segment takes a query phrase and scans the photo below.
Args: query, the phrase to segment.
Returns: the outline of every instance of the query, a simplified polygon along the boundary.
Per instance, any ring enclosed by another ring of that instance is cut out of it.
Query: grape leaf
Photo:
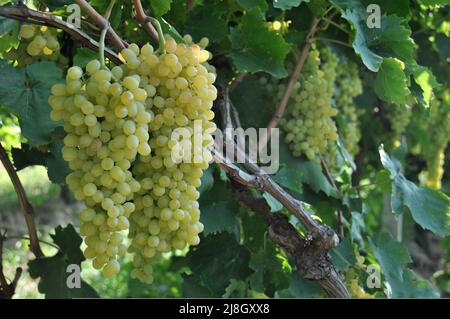
[[[356,259],[351,242],[347,239],[344,239],[339,245],[339,246],[334,249],[330,253],[333,264],[338,271],[346,271],[348,267],[356,263]]]
[[[263,13],[264,12],[268,9],[268,7],[267,2],[264,0],[237,0],[237,3],[241,5],[244,9],[249,10],[253,8],[254,7],[259,7]]]
[[[338,198],[338,193],[327,180],[320,167],[317,163],[310,161],[294,157],[286,144],[287,143],[280,143],[280,162],[284,164],[288,167],[293,170],[298,170],[299,174],[301,178],[301,183],[309,186],[313,191],[317,193],[323,191],[327,195],[333,197]],[[280,140],[284,139],[281,135]]]
[[[275,108],[275,104],[269,96],[268,97],[267,91],[263,85],[259,82],[257,77],[253,75],[247,75],[231,93],[230,96],[232,102],[238,112],[242,127],[247,128],[259,127],[262,128],[266,127],[272,116]]]
[[[204,234],[207,235],[222,232],[228,232],[238,237],[239,235],[239,223],[236,214],[238,212],[239,208],[234,199],[226,183],[217,181],[211,189],[203,193],[199,201],[201,212],[200,220],[205,226]]]
[[[273,177],[274,181],[275,181],[282,186],[287,188],[295,192],[301,192],[301,183],[302,175],[300,170],[292,168],[292,167],[285,166],[280,169]]]
[[[419,279],[415,273],[410,269],[405,269],[403,272],[403,279],[404,280],[400,281],[393,277],[389,282],[390,287],[392,292],[392,297],[397,298],[440,298],[439,294],[431,285],[428,281]]]
[[[264,192],[263,195],[264,198],[268,204],[271,212],[275,212],[279,211],[283,209],[283,205],[275,198],[273,196],[266,192]]]
[[[392,297],[397,298],[405,298],[420,297],[435,298],[439,295],[432,289],[427,281],[417,280],[414,272],[409,269],[405,268],[405,265],[412,262],[412,260],[407,250],[403,245],[392,238],[392,236],[386,233],[382,233],[375,237],[369,238],[369,241],[374,251],[376,259],[380,263],[382,270],[391,289]]]
[[[159,17],[170,11],[172,0],[151,0],[147,1],[149,2],[152,14],[153,15],[157,17]]]
[[[262,217],[258,214],[250,211],[242,215],[242,224],[244,245],[250,250],[252,254],[256,254],[260,249],[266,245],[268,240],[266,232],[267,232],[267,226],[265,222]]]
[[[411,13],[410,11],[410,7],[409,0],[398,0],[394,1],[390,0],[363,0],[364,4],[366,7],[371,4],[376,4],[380,6],[382,14],[383,13],[390,14],[394,14],[398,16],[405,17],[409,17]]]
[[[398,280],[403,280],[403,265],[413,262],[406,248],[400,243],[393,239],[391,235],[383,232],[373,239],[373,237],[369,239],[373,249],[376,257],[382,268],[383,272],[389,281],[389,279],[394,278]]]
[[[399,60],[395,58],[385,58],[380,68],[375,81],[375,85],[374,89],[377,95],[383,100],[390,103],[394,103],[401,105],[406,103],[406,99],[409,93],[406,76],[403,70],[405,65]]]
[[[204,238],[198,246],[192,248],[188,254],[189,262],[189,266],[195,276],[199,278],[202,285],[211,291],[214,296],[220,296],[224,294],[225,290],[229,284],[231,279],[244,279],[252,272],[248,265],[250,257],[248,249],[238,243],[232,235],[227,233],[219,233],[221,234],[211,235]]]
[[[14,166],[16,169],[18,171],[26,167],[34,165],[45,165],[46,155],[40,151],[34,148],[30,148],[29,144],[22,143],[20,148],[12,148],[11,150]]]
[[[157,18],[157,19],[160,23],[162,30],[164,34],[168,34],[173,38],[179,43],[185,42],[183,38],[176,29],[163,18],[161,17]]]
[[[418,85],[420,87],[421,91],[418,96],[418,101],[426,107],[429,107],[431,100],[433,96],[433,89],[439,87],[440,85],[434,75],[429,68],[423,66],[417,65],[409,65],[407,69],[411,69],[412,75],[413,73],[414,80]]]
[[[15,20],[3,17],[0,17],[0,37],[8,33],[14,29],[17,28],[18,24],[19,23]]]
[[[190,13],[186,26],[185,32],[191,35],[195,41],[199,41],[201,38],[206,37],[212,42],[219,42],[226,37],[228,31],[228,27],[225,15],[227,7],[219,6],[216,4],[209,4],[197,8]]]
[[[322,289],[316,282],[304,279],[297,272],[293,272],[290,276],[290,283],[288,289],[282,290],[277,293],[278,297],[285,298],[313,298],[322,297],[323,293]]]
[[[62,158],[62,154],[61,150],[64,145],[63,141],[59,141],[51,144],[50,147],[50,152],[46,159],[46,165],[48,168],[48,174],[49,178],[53,183],[60,184],[65,184],[66,177],[71,171],[69,167],[67,162]]]
[[[21,69],[14,68],[3,61],[0,61],[0,73],[9,81],[0,81],[0,103],[4,105],[19,117],[22,135],[28,140],[30,146],[47,144],[50,142],[51,132],[60,124],[51,120],[49,116],[51,109],[47,101],[50,94],[50,90],[52,85],[62,80],[62,70],[55,64],[51,62],[41,62],[32,64],[25,68]]]
[[[282,36],[269,30],[261,16],[261,10],[257,7],[247,11],[245,15],[241,18],[241,24],[231,29],[230,38],[232,51],[229,55],[233,61],[238,71],[253,73],[260,71],[264,71],[278,78],[286,77],[287,72],[284,66],[284,60],[289,51],[289,44],[284,40]]]
[[[201,279],[194,275],[185,275],[185,274],[181,277],[183,277],[183,284],[182,291],[183,297],[188,298],[210,298],[214,297],[211,291],[200,283]]]
[[[363,62],[370,71],[377,72],[383,61],[383,57],[395,57],[405,62],[410,63],[414,63],[413,54],[415,44],[411,36],[411,32],[404,19],[395,15],[382,15],[380,23],[380,28],[368,28],[366,21],[369,16],[364,5],[360,2],[356,0],[331,0],[331,2],[341,10],[343,18],[347,20],[354,28],[356,33],[353,45],[354,51],[361,56]]]
[[[40,278],[38,288],[41,293],[45,294],[45,297],[50,299],[57,298],[95,298],[99,296],[92,287],[81,279],[81,288],[68,288],[66,280],[68,276],[67,267],[72,264],[80,266],[81,262],[85,259],[80,248],[82,240],[71,224],[64,228],[59,225],[55,230],[55,234],[51,235],[54,242],[60,249],[54,256],[37,258],[37,259],[29,261],[29,273],[32,278]]]
[[[429,230],[442,237],[446,236],[450,234],[450,198],[441,192],[435,190],[417,186],[412,182],[406,179],[401,172],[401,166],[394,156],[392,160],[385,151],[381,147],[380,152],[380,156],[383,166],[391,172],[392,190],[391,202],[394,213],[398,214],[402,213],[404,207],[408,208],[411,213],[414,220],[424,228]]]
[[[283,270],[282,262],[276,257],[277,251],[272,243],[267,243],[266,247],[260,247],[260,250],[256,253],[252,254],[249,265],[254,272],[249,277],[251,289],[265,294],[271,297],[275,294],[275,289],[281,289],[284,287],[288,287],[289,283],[287,275]]]
[[[442,33],[437,33],[435,41],[436,47],[442,61],[443,62],[448,61],[446,60],[450,58],[450,38]]]
[[[273,5],[276,9],[277,8],[284,10],[288,10],[294,7],[300,6],[299,5],[303,2],[310,2],[310,0],[275,0],[273,1]]]

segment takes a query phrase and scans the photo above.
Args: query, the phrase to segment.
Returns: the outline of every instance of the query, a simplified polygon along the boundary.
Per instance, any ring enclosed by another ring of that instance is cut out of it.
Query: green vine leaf
[[[23,69],[14,68],[3,61],[0,61],[0,73],[9,81],[0,81],[0,103],[5,105],[9,110],[19,117],[22,135],[28,140],[30,146],[34,146],[46,144],[50,143],[52,131],[61,123],[52,121],[49,116],[51,109],[47,101],[50,94],[51,87],[62,80],[62,70],[55,64],[51,62],[41,62],[32,64]]]
[[[255,7],[259,7],[263,13],[264,12],[268,9],[268,6],[267,1],[263,0],[237,0],[237,3],[241,5],[244,9],[249,10]]]
[[[80,248],[82,240],[71,224],[64,228],[59,225],[55,230],[55,234],[51,236],[54,243],[61,249],[54,256],[48,257],[43,257],[32,260],[28,263],[30,276],[35,279],[40,278],[38,287],[39,291],[44,294],[46,298],[52,299],[56,298],[60,299],[75,298],[96,298],[99,296],[92,287],[82,280],[80,288],[69,288],[67,284],[67,279],[69,275],[66,268],[70,265],[76,265],[80,266],[85,259]]]
[[[226,232],[233,234],[239,238],[239,223],[236,215],[239,209],[239,207],[235,201],[227,184],[227,183],[216,181],[212,188],[202,193],[199,203],[201,208],[201,222],[205,225],[204,235],[215,234],[215,233]]]
[[[374,88],[377,95],[383,100],[387,102],[402,105],[406,103],[406,99],[409,94],[406,76],[404,72],[404,64],[400,60],[393,58],[385,58],[380,68],[375,81],[375,86]]]
[[[311,1],[309,0],[275,0],[273,1],[273,5],[276,9],[277,8],[284,10],[288,10],[294,7],[296,7],[300,5],[301,3],[305,2],[309,3]]]
[[[152,15],[159,17],[167,13],[171,8],[171,6],[172,0],[150,0],[148,1],[151,9]]]
[[[441,192],[434,190],[418,186],[405,178],[401,172],[401,166],[394,156],[392,160],[387,153],[382,149],[380,149],[380,156],[383,166],[390,171],[392,183],[392,191],[391,202],[394,213],[401,214],[404,207],[408,208],[414,220],[424,228],[429,230],[440,236],[444,237],[450,234],[450,198]]]
[[[412,260],[407,250],[403,245],[392,238],[392,236],[386,233],[382,233],[377,236],[369,239],[375,254],[376,259],[379,263],[389,285],[391,292],[393,298],[438,298],[439,294],[433,290],[428,282],[423,280],[418,280],[413,271],[404,267],[408,264],[412,262]]]
[[[248,250],[237,242],[231,234],[225,233],[211,235],[202,239],[200,245],[192,248],[188,255],[189,261],[189,266],[199,279],[198,283],[205,287],[215,295],[223,295],[230,282],[231,279],[245,279],[251,272],[249,265],[250,254]]]
[[[284,40],[282,36],[269,30],[266,26],[263,19],[261,19],[261,12],[258,7],[248,11],[241,19],[241,24],[231,29],[230,36],[232,51],[229,55],[233,61],[238,71],[252,73],[261,71],[269,73],[275,77],[280,78],[287,76],[287,72],[284,66],[284,61],[289,51],[289,44]]]

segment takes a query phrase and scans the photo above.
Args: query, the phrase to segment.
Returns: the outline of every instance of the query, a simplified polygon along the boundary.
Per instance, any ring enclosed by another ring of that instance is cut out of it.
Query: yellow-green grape
[[[366,292],[359,284],[359,278],[357,273],[354,269],[351,268],[346,272],[345,276],[345,280],[347,288],[352,298],[366,299],[370,299],[375,297],[374,296]]]
[[[337,129],[332,117],[337,115],[337,111],[332,105],[333,85],[335,77],[335,68],[337,63],[337,59],[329,61],[321,67],[320,52],[314,48],[310,53],[297,83],[295,83],[287,109],[286,114],[280,123],[282,128],[286,134],[286,141],[295,156],[305,155],[310,160],[320,161],[320,156],[330,152],[332,143],[338,139]],[[277,87],[277,91],[273,94],[279,99],[284,90],[283,85]]]
[[[23,24],[20,29],[19,33],[20,39],[19,47],[10,49],[7,53],[5,57],[11,60],[17,60],[18,66],[23,67],[37,61],[47,60],[59,63],[61,65],[67,65],[67,59],[60,54],[60,45],[57,36],[57,30],[55,29],[44,26],[39,26],[27,24]]]
[[[85,75],[82,68],[75,66],[68,69],[65,84],[57,84],[52,87],[49,102],[52,108],[50,116],[52,120],[63,121],[66,134],[62,154],[72,171],[66,178],[66,182],[76,199],[84,202],[86,207],[80,213],[81,226],[80,233],[84,238],[86,245],[85,256],[92,260],[94,269],[103,269],[105,277],[111,277],[119,271],[118,257],[127,250],[122,241],[130,225],[129,219],[135,208],[134,195],[142,188],[131,172],[131,164],[140,155],[146,155],[150,153],[149,139],[148,126],[154,116],[144,93],[132,94],[138,90],[135,84],[140,85],[141,77],[133,78],[133,85],[130,92],[128,82],[114,79],[111,71],[101,67],[100,61],[94,60],[87,63]],[[117,92],[129,93],[125,104]]]
[[[291,23],[291,21],[290,20],[286,21],[282,21],[274,20],[276,21],[271,21],[267,22],[267,23],[269,30],[272,30],[279,33],[283,34],[287,32]]]
[[[427,186],[434,189],[439,189],[442,187],[441,182],[444,174],[445,152],[448,143],[450,139],[450,95],[448,90],[447,90],[440,94],[440,99],[435,100],[431,107],[428,123],[428,129],[429,135],[432,139],[432,142],[424,155],[427,165],[427,169],[425,173]]]
[[[391,127],[391,131],[386,138],[386,146],[388,150],[397,147],[401,144],[401,138],[411,120],[412,111],[410,106],[404,105],[388,104],[385,108],[386,112],[386,116],[389,122]]]
[[[361,134],[358,117],[360,116],[360,112],[356,106],[353,99],[362,93],[362,83],[358,73],[357,64],[348,62],[350,63],[339,63],[336,69],[336,88],[334,94],[337,107],[345,121],[339,129],[343,140],[344,145],[350,154],[354,156],[359,152],[359,148],[358,144],[361,138]]]
[[[216,127],[212,121],[214,114],[211,109],[218,92],[213,85],[216,77],[207,64],[208,52],[195,44],[177,44],[173,38],[167,36],[165,44],[165,53],[157,53],[148,43],[141,48],[125,49],[121,53],[127,62],[122,69],[124,86],[136,97],[141,95],[143,89],[147,96],[146,107],[151,109],[154,116],[146,131],[128,121],[124,121],[123,128],[128,135],[126,145],[136,146],[137,141],[150,136],[149,149],[139,143],[138,148],[141,152],[139,160],[132,168],[133,175],[139,181],[141,188],[134,197],[135,211],[131,214],[129,236],[132,241],[128,251],[134,255],[132,276],[146,283],[151,283],[153,279],[152,265],[163,253],[183,249],[190,245],[197,245],[200,241],[199,234],[204,229],[200,221],[200,211],[198,201],[202,174],[209,164],[211,157],[208,147],[213,143],[212,134]],[[184,130],[184,139],[178,140],[176,133],[180,128]],[[184,160],[177,158],[178,150],[183,151],[187,154]],[[131,95],[122,94],[120,98],[126,105]],[[144,120],[144,114],[138,113]]]

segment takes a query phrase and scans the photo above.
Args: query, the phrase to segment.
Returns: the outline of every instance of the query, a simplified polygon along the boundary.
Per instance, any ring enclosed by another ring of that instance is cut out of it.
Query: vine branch
[[[271,239],[295,258],[297,267],[305,278],[318,281],[330,297],[337,297],[348,298],[349,294],[331,262],[328,252],[339,244],[339,239],[332,229],[325,225],[320,224],[309,215],[304,208],[302,203],[296,199],[275,182],[257,165],[246,160],[243,165],[248,172],[239,168],[217,150],[213,148],[211,152],[215,161],[227,174],[234,182],[234,188],[245,186],[246,190],[241,189],[240,193],[245,192],[252,188],[267,192],[276,199],[298,219],[308,232],[308,238],[302,238],[291,224],[287,221],[282,221],[281,215],[272,220],[270,209],[264,208],[264,212],[260,207],[257,211],[263,216],[269,226],[269,232]],[[222,113],[223,124],[224,128],[230,127],[231,111],[227,89],[225,93],[220,95],[217,102]],[[247,158],[233,140],[225,135],[224,142],[227,148],[232,147],[237,153],[237,158]],[[250,208],[255,209],[262,205],[248,193],[246,203]]]
[[[22,184],[18,176],[16,171],[11,162],[6,152],[1,143],[0,144],[0,160],[5,168],[8,174],[16,192],[19,199],[20,205],[24,215],[27,226],[30,239],[30,249],[37,258],[44,256],[40,247],[39,241],[36,228],[34,221],[34,211],[32,206],[29,202]]]
[[[258,146],[258,150],[262,150],[267,146],[267,142],[270,140],[271,134],[271,130],[277,127],[284,113],[295,83],[296,82],[306,60],[308,54],[311,47],[311,39],[314,35],[317,29],[319,21],[317,18],[314,18],[311,25],[309,34],[308,34],[301,52],[298,57],[294,70],[291,75],[288,82],[284,93],[278,105],[276,110],[271,119],[267,127],[266,133],[262,135],[259,141]]]
[[[5,6],[0,6],[0,16],[33,24],[45,25],[55,27],[63,30],[71,36],[74,40],[78,41],[88,48],[98,52],[99,47],[99,43],[84,32],[73,25],[62,20],[53,15],[46,13],[30,9],[22,5],[7,5]],[[117,54],[109,48],[105,48],[105,55],[112,61],[117,64],[122,64],[122,62]]]
[[[136,20],[142,25],[144,29],[156,43],[159,43],[159,38],[158,33],[154,26],[152,24],[150,19],[145,13],[140,0],[133,0],[133,5],[136,11]]]
[[[109,21],[100,14],[87,2],[84,0],[74,0],[80,7],[84,11],[92,18],[98,27],[102,30],[108,27]],[[120,51],[124,49],[128,44],[123,40],[120,37],[112,28],[108,28],[107,35],[109,39],[113,42],[116,48]]]

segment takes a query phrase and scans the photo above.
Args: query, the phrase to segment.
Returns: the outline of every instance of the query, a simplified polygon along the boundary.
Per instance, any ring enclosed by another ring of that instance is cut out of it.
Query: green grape
[[[353,100],[356,97],[362,93],[362,83],[359,77],[356,63],[347,62],[349,63],[338,64],[336,71],[337,74],[336,79],[336,87],[334,95],[337,107],[345,121],[339,128],[344,145],[350,154],[354,157],[359,151],[358,143],[361,138],[361,133],[358,119],[360,113]]]
[[[288,106],[284,118],[280,121],[280,125],[286,134],[286,140],[294,156],[298,156],[305,155],[309,160],[320,161],[321,156],[328,154],[332,149],[332,145],[338,138],[337,130],[333,118],[338,112],[332,105],[333,86],[335,77],[335,70],[337,62],[337,57],[329,58],[327,62],[321,65],[320,54],[318,50],[314,49],[309,53],[309,55],[297,82],[294,86]],[[278,91],[273,93],[278,100],[282,97],[280,96],[284,91],[284,85],[270,85],[269,90],[274,91],[276,86]]]
[[[389,104],[385,106],[386,116],[390,124],[391,130],[388,135],[384,138],[385,140],[387,149],[389,150],[399,146],[401,143],[401,138],[411,120],[412,111],[410,106],[404,105]]]
[[[444,175],[445,151],[450,140],[450,95],[448,89],[440,94],[439,99],[435,99],[432,104],[427,125],[427,129],[431,138],[432,136],[432,143],[429,144],[424,155],[425,159],[426,159],[427,169],[425,173],[427,186],[434,189],[442,189],[441,181]]]
[[[18,47],[10,49],[4,57],[17,62],[19,67],[23,67],[37,61],[46,60],[56,62],[63,66],[67,64],[67,59],[60,54],[60,47],[57,36],[57,30],[46,26],[39,26],[28,24],[23,24],[19,31],[20,41]]]

